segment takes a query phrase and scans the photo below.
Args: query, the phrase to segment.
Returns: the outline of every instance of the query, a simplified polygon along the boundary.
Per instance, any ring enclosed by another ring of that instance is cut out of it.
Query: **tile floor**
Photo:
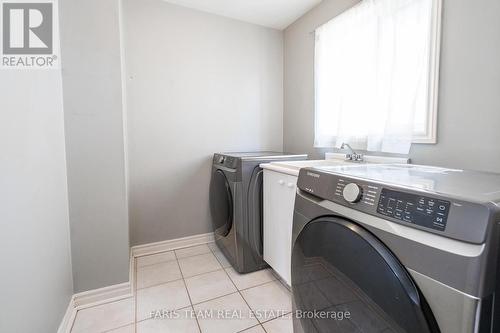
[[[192,333],[233,333],[237,332],[254,333],[288,333],[293,331],[290,317],[291,307],[291,294],[270,269],[243,275],[236,272],[214,243],[210,243],[142,257],[136,258],[136,288],[134,297],[78,311],[71,333],[149,333],[153,332]]]

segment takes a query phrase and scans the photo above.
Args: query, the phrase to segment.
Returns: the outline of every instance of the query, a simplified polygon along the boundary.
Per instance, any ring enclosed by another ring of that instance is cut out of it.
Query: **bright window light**
[[[436,143],[437,98],[440,33],[441,0],[364,0],[359,4],[316,29],[315,34],[315,147],[339,147],[343,141],[359,149],[407,154],[412,142]]]

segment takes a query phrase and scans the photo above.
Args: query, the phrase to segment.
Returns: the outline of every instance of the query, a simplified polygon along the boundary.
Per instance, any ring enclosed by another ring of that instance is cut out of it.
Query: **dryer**
[[[487,173],[410,165],[351,165],[332,167],[307,168],[300,171],[294,212],[292,264],[292,280],[294,315],[294,332],[410,332],[421,333],[432,332],[453,333],[500,332],[499,319],[499,231],[500,175]]]
[[[210,201],[210,209],[215,239],[216,243],[232,265],[234,269],[240,273],[247,273],[267,267],[263,259],[262,216],[262,192],[263,172],[259,164],[282,160],[287,161],[308,159],[306,154],[290,154],[278,152],[246,152],[244,153],[214,153],[209,197]]]

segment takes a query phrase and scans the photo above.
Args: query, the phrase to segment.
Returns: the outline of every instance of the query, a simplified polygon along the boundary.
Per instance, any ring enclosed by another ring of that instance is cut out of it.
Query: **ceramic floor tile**
[[[225,257],[221,250],[217,245],[216,243],[209,243],[208,245],[209,247],[215,255],[219,258],[219,254],[221,255],[220,259],[223,260],[228,261],[229,260],[228,257]],[[230,253],[235,253],[236,251],[234,245],[228,245],[227,248]],[[226,267],[230,267],[231,266],[230,264]]]
[[[262,324],[264,328],[267,333],[289,333],[293,332],[293,323],[291,315],[290,314],[279,318],[271,320]]]
[[[278,277],[277,280],[279,282],[284,286],[286,290],[288,290],[291,294],[292,292],[292,288],[287,282],[282,279]]]
[[[277,281],[274,281],[269,283],[259,286],[241,291],[243,296],[255,313],[260,322],[264,322],[283,315],[292,311],[291,298],[291,294],[282,284]]]
[[[213,253],[216,257],[219,262],[222,266],[223,268],[227,268],[231,267],[231,263],[229,261],[222,252],[218,249],[216,250],[214,250]]]
[[[201,255],[179,259],[179,264],[181,268],[184,278],[208,272],[217,270],[223,268],[212,253],[211,253]]]
[[[194,246],[181,249],[175,250],[175,253],[178,259],[184,258],[192,256],[204,254],[209,253],[211,252],[210,248],[205,244],[202,245]]]
[[[180,309],[190,305],[190,301],[183,280],[179,280],[156,286],[138,290],[137,293],[137,320],[149,319],[153,317],[157,311],[164,311]]]
[[[286,289],[290,291],[291,293],[291,286],[277,273],[273,270],[271,268],[271,271],[276,280],[283,284],[284,285]]]
[[[139,257],[136,259],[137,267],[143,267],[149,265],[176,260],[176,259],[175,255],[173,251],[166,251],[168,252],[164,252],[156,254],[145,256]]]
[[[135,330],[135,324],[131,324],[131,325],[124,326],[119,328],[103,332],[106,333],[136,333]]]
[[[194,309],[198,316],[198,321],[203,333],[233,333],[241,331],[259,324],[258,321],[253,317],[251,311],[239,293],[235,293],[233,294],[222,297],[200,304],[194,305]]]
[[[137,333],[200,333],[199,328],[191,306],[190,308],[173,311],[163,316],[143,321],[137,323]]]
[[[240,332],[242,333],[266,333],[262,326],[260,325],[250,328],[243,331]],[[288,332],[290,333],[294,332],[292,331]]]
[[[231,279],[235,284],[239,290],[246,289],[252,287],[272,281],[276,279],[272,273],[272,269],[266,269],[250,273],[244,274],[237,273],[233,268],[229,268],[225,270],[227,271]]]
[[[107,331],[134,323],[134,299],[132,298],[104,304],[90,308],[84,309],[78,311],[72,329],[72,333],[94,333]]]
[[[199,303],[221,296],[233,293],[237,291],[233,284],[223,269],[215,272],[207,273],[191,277],[185,280],[190,297],[193,304]]]
[[[178,266],[177,261],[171,261],[169,262],[161,263],[153,265],[142,267],[137,269],[137,288],[139,289],[148,287],[163,283],[169,282],[175,280],[183,278]]]
[[[216,251],[219,250],[219,249],[215,242],[210,242],[212,243],[208,243],[207,245],[212,251]]]

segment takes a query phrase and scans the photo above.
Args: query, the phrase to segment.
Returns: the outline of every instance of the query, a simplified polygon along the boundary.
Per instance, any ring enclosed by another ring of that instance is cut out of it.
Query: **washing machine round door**
[[[345,332],[401,332],[416,333],[439,332],[435,319],[428,306],[408,272],[387,247],[371,233],[357,224],[339,217],[322,217],[308,223],[299,234],[294,244],[292,254],[292,283],[295,314],[294,319],[294,333]]]
[[[217,169],[213,171],[210,187],[210,191],[209,195],[210,203],[210,207],[214,232],[223,237],[227,236],[232,227],[233,219],[233,200],[230,185],[223,171]]]

